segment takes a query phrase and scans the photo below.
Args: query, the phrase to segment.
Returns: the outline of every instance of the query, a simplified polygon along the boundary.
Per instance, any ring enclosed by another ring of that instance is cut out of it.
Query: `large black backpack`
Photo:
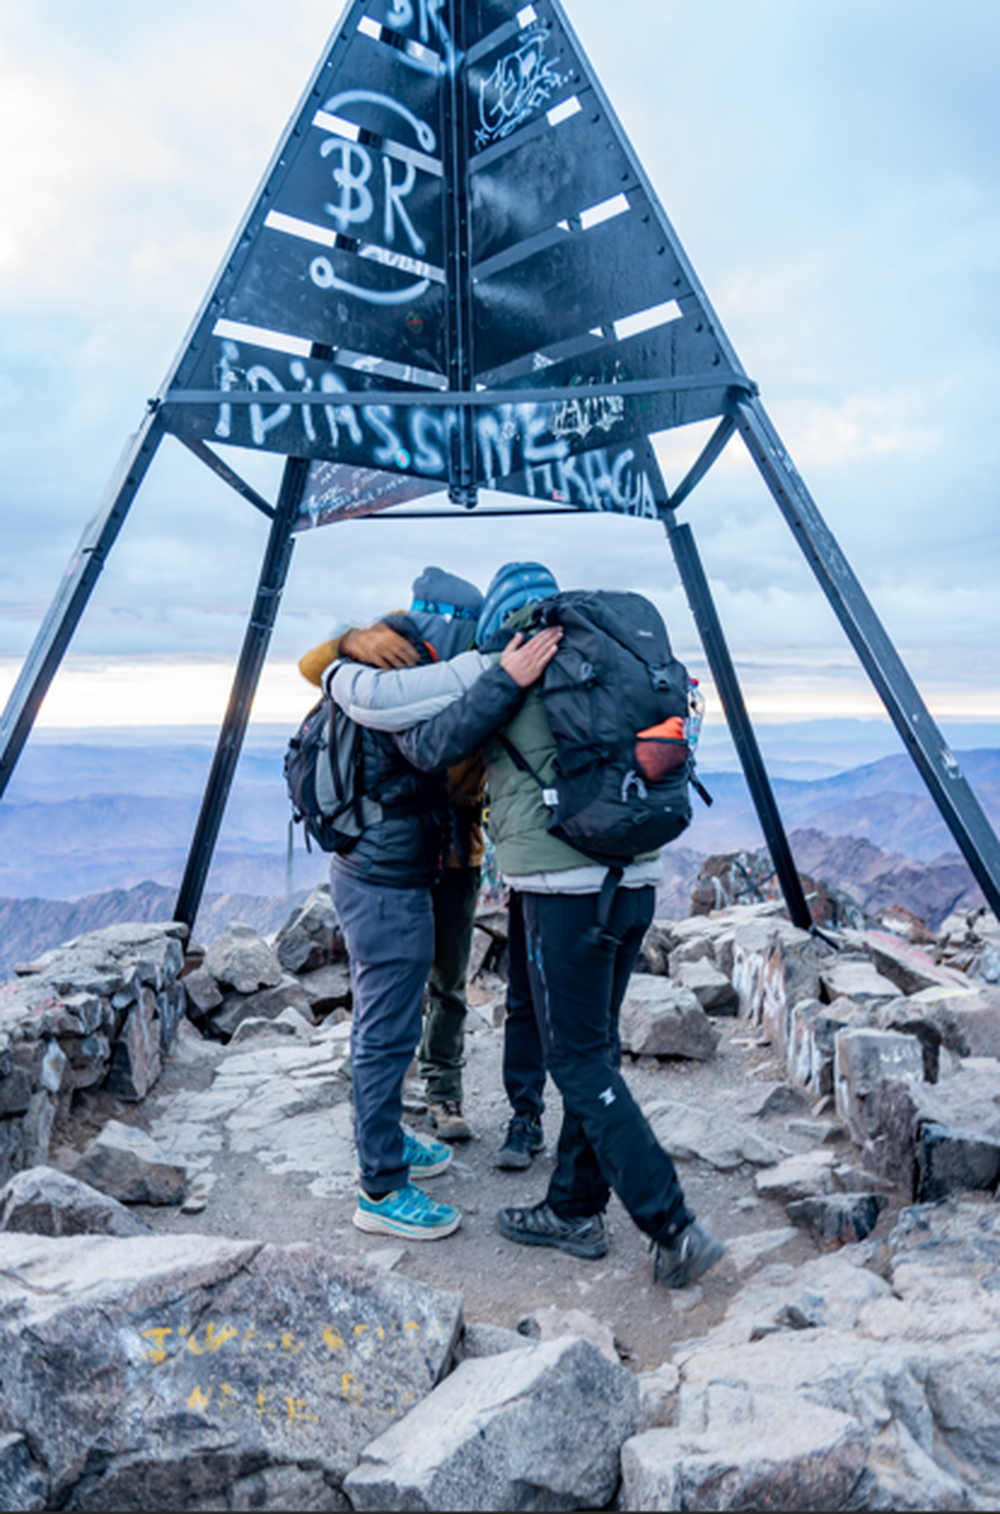
[[[308,849],[311,837],[324,852],[350,852],[364,830],[382,820],[382,807],[378,800],[363,791],[362,729],[326,694],[307,715],[289,743],[284,760],[285,777],[293,809],[293,819],[304,826]]]
[[[538,603],[531,629],[558,623],[564,636],[544,675],[541,692],[556,747],[554,784],[547,785],[506,737],[499,738],[518,767],[539,782],[552,815],[549,830],[592,859],[617,869],[675,839],[691,821],[689,785],[696,782],[688,743],[689,683],[686,668],[673,656],[664,622],[654,605],[636,592],[570,591]]]

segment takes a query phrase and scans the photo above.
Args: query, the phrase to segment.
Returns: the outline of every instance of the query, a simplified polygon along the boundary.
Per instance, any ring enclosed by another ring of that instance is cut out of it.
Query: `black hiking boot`
[[[692,1220],[667,1243],[653,1243],[654,1259],[654,1276],[657,1281],[672,1289],[684,1288],[695,1281],[717,1263],[725,1252],[725,1243],[706,1229],[696,1218]]]
[[[534,1155],[544,1147],[544,1139],[540,1119],[525,1115],[514,1115],[509,1122],[505,1139],[495,1161],[495,1166],[502,1169],[524,1169],[529,1166]]]
[[[498,1211],[496,1219],[497,1227],[505,1237],[522,1244],[555,1247],[575,1256],[587,1259],[596,1259],[607,1254],[608,1246],[602,1215],[598,1214],[577,1219],[562,1219],[544,1202],[529,1208],[506,1208]]]

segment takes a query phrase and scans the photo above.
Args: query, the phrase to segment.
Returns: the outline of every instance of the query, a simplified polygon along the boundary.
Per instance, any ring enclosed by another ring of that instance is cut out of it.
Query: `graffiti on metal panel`
[[[395,248],[398,233],[404,237],[413,255],[422,256],[426,249],[425,239],[416,228],[405,202],[416,184],[417,169],[411,161],[402,166],[389,154],[379,154],[382,175],[374,173],[375,159],[368,147],[344,137],[330,134],[319,146],[320,156],[326,161],[336,190],[322,206],[340,234],[353,236],[365,229],[389,249]],[[318,289],[338,289],[370,304],[407,304],[427,291],[427,277],[405,287],[380,289],[356,285],[339,277],[330,257],[316,256],[309,265],[309,276]],[[412,132],[421,151],[432,154],[438,145],[434,129],[405,106],[382,93],[360,89],[341,92],[326,101],[322,112],[335,118],[341,109],[353,103],[370,103],[397,115]],[[388,266],[405,266],[406,258],[376,260]],[[381,205],[375,202],[379,187]]]
[[[213,436],[219,441],[283,451],[289,454],[323,452],[376,468],[447,480],[450,444],[460,422],[457,407],[379,403],[376,390],[365,405],[343,403],[348,387],[335,369],[309,370],[301,359],[291,358],[283,371],[258,361],[243,367],[238,343],[224,339],[213,376],[221,397]],[[488,487],[503,487],[503,480],[523,470],[529,494],[591,509],[656,516],[652,492],[646,473],[632,466],[636,456],[630,448],[610,454],[599,448],[572,457],[570,438],[583,439],[595,428],[607,432],[624,417],[624,400],[617,395],[576,401],[507,403],[476,409],[474,420],[478,478]],[[259,394],[260,401],[235,407],[223,397],[234,390]],[[286,400],[267,400],[290,390],[316,397],[315,403],[291,404]],[[580,408],[567,413],[567,403]]]
[[[393,0],[385,19],[386,27],[399,34],[404,34],[417,23],[419,41],[425,45],[437,39],[444,47],[448,66],[453,68],[454,60],[453,42],[441,14],[447,0],[398,0]]]
[[[518,47],[498,60],[491,73],[480,81],[478,103],[479,125],[475,134],[475,146],[480,150],[505,137],[549,99],[563,82],[563,77],[545,55],[548,33],[545,27],[536,27],[523,35]]]
[[[606,435],[623,419],[625,407],[623,397],[613,395],[599,395],[592,398],[582,398],[563,401],[555,406],[550,429],[555,437],[578,437],[584,440],[593,430],[599,430]]]
[[[656,519],[659,514],[648,472],[640,465],[635,467],[636,457],[634,449],[626,447],[620,450],[597,449],[527,468],[524,475],[526,492],[529,497],[580,507],[587,510]]]

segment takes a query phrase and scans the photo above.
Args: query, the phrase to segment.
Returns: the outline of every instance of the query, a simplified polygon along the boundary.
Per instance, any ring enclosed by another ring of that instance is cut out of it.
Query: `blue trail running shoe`
[[[392,1192],[379,1200],[369,1198],[362,1189],[358,1191],[358,1206],[352,1218],[356,1228],[367,1233],[396,1235],[415,1241],[431,1241],[447,1236],[457,1229],[461,1221],[461,1212],[453,1207],[435,1203],[409,1182],[403,1189]]]
[[[422,1141],[404,1128],[404,1147],[403,1160],[410,1166],[410,1175],[412,1179],[427,1179],[441,1174],[452,1161],[453,1153],[449,1147],[437,1141]]]

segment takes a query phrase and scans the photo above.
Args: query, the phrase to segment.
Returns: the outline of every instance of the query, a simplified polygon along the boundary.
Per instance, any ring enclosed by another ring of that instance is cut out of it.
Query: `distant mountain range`
[[[125,738],[30,743],[0,808],[0,972],[68,936],[119,919],[170,918],[213,751],[210,739],[184,735],[146,741],[135,731]],[[800,871],[844,888],[869,910],[893,901],[911,909],[933,927],[957,904],[982,902],[973,881],[909,757],[900,754],[814,779],[771,778]],[[207,884],[207,894],[229,903],[206,902],[197,929],[202,934],[238,913],[261,929],[275,929],[288,902],[287,849],[289,810],[282,776],[283,736],[272,732],[251,738],[244,752]],[[741,772],[707,770],[700,775],[715,801],[710,809],[694,798],[695,819],[683,839],[666,852],[659,907],[671,916],[682,916],[704,854],[763,847],[759,825]],[[964,771],[994,827],[1000,829],[1000,751],[990,748],[958,753]],[[302,892],[328,877],[328,858],[305,850],[297,828],[293,858],[292,891]]]
[[[787,831],[806,826],[833,837],[851,836],[871,842],[875,847],[927,862],[958,850],[911,760],[903,753],[809,782],[773,777],[772,786]],[[694,799],[695,818],[684,839],[686,845],[703,852],[725,851],[761,843],[761,830],[741,772],[707,772],[701,775],[715,802],[710,810]],[[1000,828],[1000,751],[990,749],[957,753],[963,771],[995,830]]]

